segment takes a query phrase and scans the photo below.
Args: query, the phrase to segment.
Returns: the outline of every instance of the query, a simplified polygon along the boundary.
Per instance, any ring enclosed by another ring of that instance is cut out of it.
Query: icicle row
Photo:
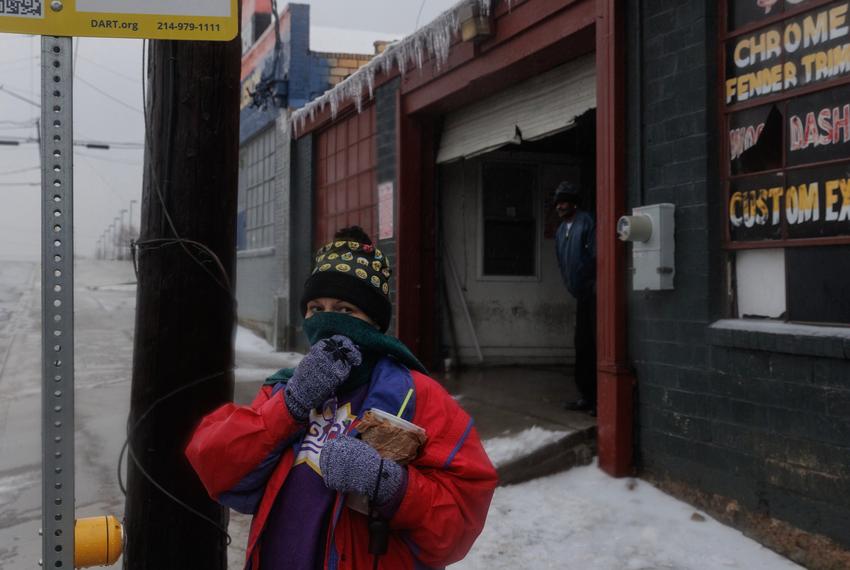
[[[481,14],[486,16],[490,14],[493,5],[497,0],[460,0],[456,5],[442,13],[433,21],[401,40],[388,46],[383,53],[379,54],[340,83],[293,113],[290,119],[298,131],[305,127],[308,117],[311,121],[315,119],[317,112],[322,112],[329,105],[332,118],[336,117],[339,109],[344,100],[353,100],[359,113],[362,109],[364,89],[368,90],[368,100],[374,96],[375,75],[379,71],[388,76],[395,67],[404,78],[410,66],[422,70],[427,60],[432,59],[438,72],[447,64],[453,38],[459,33],[460,27],[458,12],[461,7],[473,3],[477,3]],[[512,0],[507,0],[510,9]]]

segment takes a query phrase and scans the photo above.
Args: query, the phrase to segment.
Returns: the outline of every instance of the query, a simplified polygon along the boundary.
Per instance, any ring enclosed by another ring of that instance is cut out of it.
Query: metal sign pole
[[[74,477],[74,328],[73,317],[74,267],[72,190],[73,186],[72,71],[72,38],[43,36],[41,59],[42,112],[41,117],[42,219],[42,483],[42,565],[46,568],[73,569],[74,565],[75,482]]]

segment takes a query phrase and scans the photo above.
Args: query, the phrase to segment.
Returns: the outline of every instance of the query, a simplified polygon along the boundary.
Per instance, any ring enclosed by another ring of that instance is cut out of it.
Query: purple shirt
[[[322,567],[328,526],[336,492],[326,487],[320,473],[319,456],[325,442],[346,431],[357,416],[368,391],[368,383],[347,395],[339,402],[335,396],[325,403],[321,415],[315,410],[311,411],[306,434],[296,454],[295,462],[274,502],[262,536],[260,570],[316,570]]]

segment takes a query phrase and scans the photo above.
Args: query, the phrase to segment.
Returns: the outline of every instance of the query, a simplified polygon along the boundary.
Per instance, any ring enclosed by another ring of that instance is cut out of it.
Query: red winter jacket
[[[395,414],[411,387],[414,391],[402,417],[426,429],[427,439],[418,458],[408,466],[408,485],[398,510],[390,521],[391,533],[388,552],[380,558],[380,567],[389,570],[417,570],[442,567],[464,558],[483,527],[491,499],[497,483],[497,475],[483,448],[471,418],[436,381],[418,372],[408,370],[388,357],[377,364],[362,410],[377,408]],[[254,514],[247,549],[246,569],[259,570],[259,542],[271,508],[292,467],[295,449],[303,436],[305,426],[290,415],[284,400],[284,391],[278,386],[264,386],[250,406],[224,405],[205,417],[197,428],[186,450],[186,454],[212,498],[236,510]],[[337,494],[326,538],[324,570],[372,569],[372,557],[368,552],[368,530],[365,516],[344,506],[344,496]]]

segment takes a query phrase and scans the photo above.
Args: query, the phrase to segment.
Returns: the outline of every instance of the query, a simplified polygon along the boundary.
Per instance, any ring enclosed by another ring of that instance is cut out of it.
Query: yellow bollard
[[[122,535],[123,531],[121,523],[113,516],[100,516],[80,519],[75,520],[75,549],[74,553],[75,563],[75,568],[87,568],[95,566],[108,566],[116,562],[122,553],[123,545]]]

